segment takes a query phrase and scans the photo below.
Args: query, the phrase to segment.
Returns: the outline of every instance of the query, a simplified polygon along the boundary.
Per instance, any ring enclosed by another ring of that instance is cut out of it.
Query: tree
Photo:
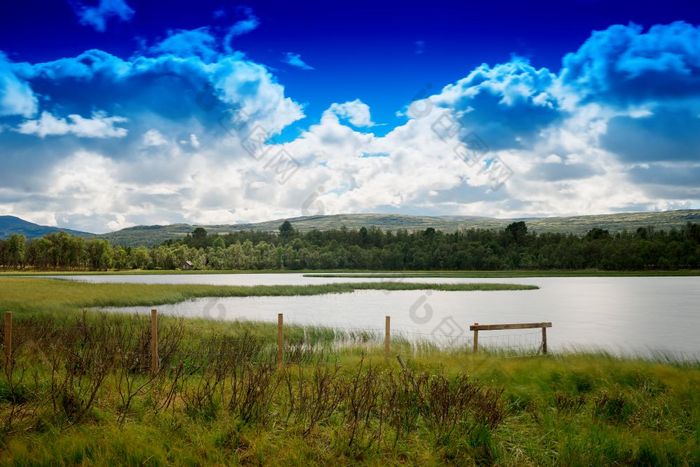
[[[114,250],[113,254],[114,258],[113,260],[113,264],[116,269],[126,269],[129,267],[128,254],[125,248],[121,246],[117,246]]]
[[[686,226],[686,230],[687,236],[688,238],[696,243],[700,243],[700,224],[695,224],[688,222]]]
[[[132,266],[137,269],[146,269],[149,265],[151,258],[148,249],[144,247],[138,247],[131,250],[130,262]]]
[[[280,225],[279,229],[280,237],[285,241],[287,241],[293,237],[295,233],[295,230],[292,225],[288,220],[286,220]]]
[[[505,230],[508,235],[514,240],[516,244],[520,244],[524,242],[527,234],[527,228],[526,223],[522,221],[518,221],[508,225]]]
[[[52,267],[50,251],[51,253],[52,244],[50,240],[45,237],[35,239],[30,242],[27,251],[27,257],[28,263],[37,268],[47,268]]]
[[[192,237],[191,246],[198,248],[203,248],[207,246],[207,230],[201,227],[196,227],[192,233]]]
[[[364,245],[363,246],[367,245],[368,241],[368,232],[367,228],[363,226],[364,227],[361,227],[359,231],[360,245]]]
[[[241,243],[237,242],[228,246],[225,251],[224,256],[224,269],[242,269],[244,264],[243,253]]]
[[[5,246],[8,265],[12,267],[22,267],[25,261],[26,247],[26,238],[22,235],[13,233],[7,241]]]
[[[195,269],[347,268],[380,269],[508,269],[514,268],[541,269],[657,269],[700,268],[700,224],[690,223],[680,229],[658,230],[648,227],[633,231],[611,233],[600,228],[593,229],[584,236],[558,233],[528,234],[525,222],[516,222],[501,230],[467,229],[448,234],[432,228],[414,231],[399,230],[395,233],[384,232],[376,228],[352,230],[345,228],[299,233],[287,220],[278,232],[242,231],[209,236],[203,228],[183,239],[167,241],[156,247],[122,248],[97,238],[86,240],[59,231],[27,242],[20,234],[0,241],[0,266],[4,268],[31,267],[46,269],[90,268],[95,270],[128,267],[170,269],[180,268],[191,262]],[[192,246],[195,238],[203,245],[198,248]]]
[[[91,269],[102,270],[111,268],[113,261],[113,250],[111,245],[108,241],[100,239],[92,239],[87,242],[87,252]]]
[[[609,231],[599,228],[593,228],[586,234],[585,238],[589,240],[594,240],[609,239],[610,237]]]

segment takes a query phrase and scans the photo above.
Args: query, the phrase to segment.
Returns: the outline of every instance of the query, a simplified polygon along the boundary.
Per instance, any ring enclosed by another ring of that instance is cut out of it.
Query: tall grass
[[[699,465],[700,457],[700,364],[696,361],[679,362],[664,354],[654,360],[624,359],[609,354],[573,352],[542,356],[488,349],[473,355],[465,347],[447,349],[425,342],[416,344],[396,336],[389,357],[382,352],[380,334],[311,327],[285,326],[285,366],[276,370],[276,326],[267,323],[184,320],[164,317],[159,320],[159,372],[150,373],[150,329],[146,316],[82,312],[83,308],[106,304],[119,305],[165,303],[203,295],[327,292],[346,288],[281,288],[263,289],[196,286],[147,286],[135,284],[89,284],[41,279],[1,278],[0,283],[0,310],[15,310],[13,366],[3,362],[0,378],[0,464],[26,465],[43,464],[310,464],[597,465]]]
[[[352,343],[354,336],[344,335],[345,345],[335,346],[338,335],[333,329],[287,327],[284,368],[275,369],[275,326],[260,323],[193,321],[168,318],[160,320],[160,371],[150,374],[149,324],[146,317],[92,313],[62,315],[20,315],[16,322],[12,368],[5,362],[0,384],[0,464],[46,464],[83,463],[118,464],[215,463],[369,464],[592,465],[619,464],[662,465],[696,465],[700,460],[700,367],[696,364],[681,366],[595,354],[539,356],[484,352],[474,355],[463,349],[415,348],[398,341],[388,357],[372,341]]]
[[[207,297],[230,297],[316,295],[338,293],[349,293],[359,290],[387,290],[391,291],[408,290],[478,291],[523,290],[537,289],[536,286],[512,284],[474,283],[470,284],[432,284],[389,282],[361,283],[345,283],[313,285],[237,286],[223,286],[176,284],[94,284],[74,281],[34,278],[0,277],[0,309],[28,312],[52,312],[96,307],[147,306],[178,303],[189,299]]]

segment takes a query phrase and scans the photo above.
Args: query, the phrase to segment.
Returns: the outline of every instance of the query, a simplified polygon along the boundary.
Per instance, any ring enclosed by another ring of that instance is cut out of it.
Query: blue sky
[[[44,223],[101,232],[143,223],[235,223],[308,214],[350,212],[398,212],[436,215],[539,216],[700,207],[700,10],[690,1],[638,2],[581,0],[572,2],[259,2],[139,2],[132,0],[70,1],[8,3],[0,17],[0,147],[5,170],[0,174],[0,212]]]

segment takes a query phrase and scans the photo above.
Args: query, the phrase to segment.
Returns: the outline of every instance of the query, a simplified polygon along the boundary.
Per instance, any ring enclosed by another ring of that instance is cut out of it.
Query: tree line
[[[652,227],[614,233],[596,227],[584,235],[529,232],[525,222],[515,222],[501,230],[469,229],[445,232],[429,228],[422,231],[386,231],[376,228],[349,229],[345,228],[323,231],[298,232],[290,222],[284,222],[277,232],[242,231],[221,235],[209,235],[204,228],[198,228],[184,238],[165,242],[155,247],[125,247],[111,244],[103,239],[86,239],[61,232],[30,240],[19,234],[0,241],[0,267],[7,269],[69,270],[188,269],[206,270],[241,269],[272,269],[287,270],[310,269],[428,270],[579,269],[625,270],[692,269],[700,268],[700,224],[689,223],[680,229],[657,230]]]

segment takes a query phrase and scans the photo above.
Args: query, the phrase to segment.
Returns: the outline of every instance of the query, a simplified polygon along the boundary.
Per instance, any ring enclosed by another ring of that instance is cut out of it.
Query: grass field
[[[469,291],[532,290],[537,286],[512,284],[428,284],[395,282],[349,283],[313,285],[257,286],[226,286],[171,284],[93,284],[75,281],[20,277],[0,277],[0,310],[10,310],[24,312],[39,312],[72,311],[96,307],[146,306],[177,303],[190,299],[202,297],[290,296],[299,295],[314,295],[336,293],[348,293],[358,290],[424,290]]]
[[[285,328],[285,366],[278,370],[275,364],[275,325],[262,323],[161,319],[159,334],[160,371],[149,374],[149,326],[145,317],[79,312],[83,307],[104,304],[165,303],[203,294],[293,294],[301,291],[289,287],[251,291],[247,287],[155,286],[132,284],[90,284],[30,278],[1,278],[0,283],[0,311],[15,310],[13,368],[0,377],[0,465],[113,464],[143,465],[184,464],[333,464],[570,465],[696,465],[700,464],[700,365],[696,362],[660,362],[617,358],[603,354],[522,355],[485,352],[474,355],[463,349],[445,350],[396,342],[389,357],[361,336],[341,347],[335,346],[333,330]]]

